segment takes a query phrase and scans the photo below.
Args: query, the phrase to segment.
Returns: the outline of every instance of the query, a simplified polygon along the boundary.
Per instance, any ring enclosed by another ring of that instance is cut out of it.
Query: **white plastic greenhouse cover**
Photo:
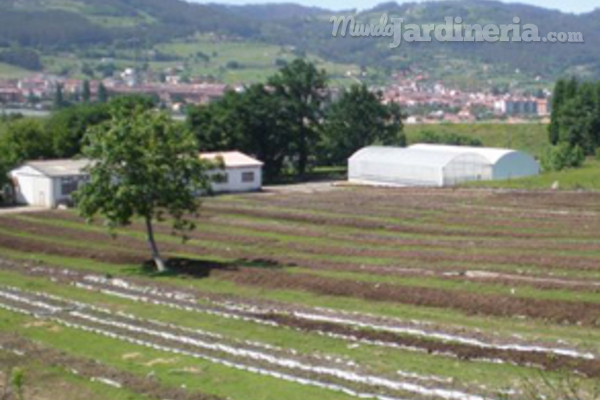
[[[536,175],[539,174],[540,169],[538,164],[532,156],[526,153],[516,150],[497,148],[441,145],[429,144],[414,144],[408,148],[417,150],[437,152],[445,154],[452,153],[458,154],[471,153],[479,154],[487,159],[492,167],[492,172],[491,179],[506,179]]]
[[[400,186],[445,186],[472,180],[490,179],[490,163],[486,158],[476,153],[466,152],[459,153],[455,152],[432,151],[424,149],[388,147],[379,147],[375,146],[361,149],[349,159],[349,180],[353,182]]]

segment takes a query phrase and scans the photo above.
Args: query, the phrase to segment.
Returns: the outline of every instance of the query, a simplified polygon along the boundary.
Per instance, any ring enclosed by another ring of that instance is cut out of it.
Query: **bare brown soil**
[[[368,329],[359,329],[342,323],[318,322],[296,317],[286,311],[289,305],[259,302],[255,305],[280,312],[236,311],[239,316],[255,318],[298,330],[317,333],[332,334],[352,340],[367,341],[373,343],[386,344],[418,349],[430,353],[450,355],[466,360],[498,360],[524,366],[535,365],[550,371],[573,370],[589,377],[600,378],[600,360],[596,359],[592,360],[560,355],[539,351],[522,351],[503,349],[494,346],[486,347],[433,340],[422,337],[401,335],[387,331],[376,331]],[[6,260],[0,260],[0,268],[30,276],[42,277],[66,284],[85,283],[84,274],[74,270],[63,269],[59,272],[48,267],[40,268]],[[194,290],[177,288],[167,284],[138,278],[128,280],[139,285],[151,285],[145,287],[160,291],[184,293],[218,302],[222,301],[248,303],[246,299],[201,293]],[[180,300],[171,295],[168,300],[146,289],[144,296],[155,300],[189,308],[197,307],[200,312],[207,306],[196,305]],[[231,310],[223,309],[215,304],[212,311],[232,313]],[[117,290],[114,287],[99,285],[99,289]],[[125,293],[136,294],[125,289],[118,289]],[[312,311],[299,309],[295,311],[310,312]]]
[[[577,324],[592,326],[600,326],[600,304],[551,301],[510,297],[506,296],[474,294],[463,292],[375,283],[361,282],[343,279],[322,278],[305,274],[292,274],[279,271],[266,271],[241,269],[235,272],[219,271],[215,272],[215,277],[241,284],[277,290],[287,289],[308,291],[319,295],[353,297],[373,301],[397,302],[411,305],[454,309],[469,314],[490,315],[504,317],[524,317],[540,319],[562,324]]]
[[[524,366],[535,365],[549,371],[561,371],[568,370],[575,371],[590,378],[600,378],[600,360],[591,360],[579,359],[540,352],[523,352],[510,350],[483,348],[461,344],[435,341],[414,337],[403,336],[388,332],[355,329],[338,324],[303,320],[285,315],[272,314],[262,317],[266,320],[276,322],[281,325],[309,332],[321,332],[353,338],[370,342],[387,343],[404,347],[421,349],[430,354],[451,354],[462,360],[498,360]]]

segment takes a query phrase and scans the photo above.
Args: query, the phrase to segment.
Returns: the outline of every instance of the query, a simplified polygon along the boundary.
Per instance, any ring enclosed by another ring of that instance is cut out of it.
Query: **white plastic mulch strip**
[[[488,343],[478,339],[442,332],[437,332],[413,327],[403,326],[379,325],[375,323],[366,323],[353,318],[329,315],[334,313],[341,314],[334,310],[322,309],[321,313],[317,308],[314,313],[302,312],[292,312],[288,314],[300,319],[341,324],[414,336],[429,338],[449,342],[455,342],[487,349],[510,350],[522,352],[539,352],[548,353],[576,358],[591,359],[596,359],[595,353],[583,352],[572,349],[546,346],[511,343],[500,344]],[[122,279],[107,279],[102,276],[85,276],[86,281],[107,285],[112,285],[119,288],[140,293],[151,293],[155,296],[175,299],[197,305],[197,300],[192,295],[177,292],[169,294],[161,290],[154,290],[154,288],[134,285]],[[196,307],[186,309],[190,311],[203,312],[224,317],[260,323],[277,324],[272,322],[246,316],[240,316],[238,312],[261,313],[268,313],[274,310],[263,310],[258,308],[228,303],[217,303],[222,307],[229,311],[203,310]],[[128,298],[135,301],[141,301],[174,307],[187,308],[184,306],[178,306],[171,303],[167,304],[153,299],[112,291],[100,290],[104,293]],[[94,290],[93,285],[87,289]],[[373,344],[383,344],[375,342],[369,342]]]
[[[459,391],[440,388],[432,388],[408,382],[395,381],[385,378],[369,375],[362,375],[355,372],[328,367],[310,365],[292,359],[278,358],[274,356],[253,351],[220,344],[209,343],[196,339],[132,325],[87,314],[82,309],[85,305],[81,303],[72,303],[78,307],[78,311],[67,311],[67,315],[88,321],[94,324],[114,327],[132,332],[158,337],[171,342],[177,342],[202,349],[216,351],[233,356],[252,360],[256,360],[284,368],[303,371],[321,375],[328,375],[346,381],[369,386],[382,387],[396,391],[413,393],[424,396],[431,396],[451,400],[485,400],[485,398],[477,395],[473,395]],[[160,345],[147,340],[142,340],[125,335],[115,333],[108,330],[69,321],[59,316],[64,309],[48,305],[38,300],[30,300],[27,293],[23,292],[19,296],[13,293],[19,289],[10,288],[11,293],[0,290],[0,298],[5,298],[10,301],[45,310],[53,310],[54,314],[47,318],[63,325],[99,334],[137,344],[161,350],[183,354],[240,369],[291,381],[302,384],[316,386],[345,393],[356,397],[367,398],[375,398],[383,400],[401,400],[385,395],[359,392],[344,386],[295,376],[285,373],[247,365],[241,363],[203,354],[168,346]],[[0,307],[13,311],[28,314],[33,312],[21,307],[7,305],[0,303]],[[38,297],[43,297],[43,294],[33,293]],[[57,300],[63,300],[53,296],[47,296]]]

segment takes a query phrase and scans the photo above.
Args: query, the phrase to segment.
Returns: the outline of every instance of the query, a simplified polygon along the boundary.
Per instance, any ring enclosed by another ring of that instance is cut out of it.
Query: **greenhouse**
[[[450,146],[424,145],[415,145],[408,148],[386,147],[370,147],[364,148],[355,153],[349,160],[349,182],[390,186],[451,186],[470,181],[499,179],[538,174],[538,165],[533,158],[527,154],[508,150]]]
[[[508,149],[477,147],[455,146],[423,144],[417,144],[409,147],[415,149],[448,153],[450,152],[462,154],[466,152],[478,154],[486,158],[491,166],[491,179],[496,180],[502,180],[529,176],[538,175],[540,171],[539,166],[535,159],[529,154],[519,151]]]

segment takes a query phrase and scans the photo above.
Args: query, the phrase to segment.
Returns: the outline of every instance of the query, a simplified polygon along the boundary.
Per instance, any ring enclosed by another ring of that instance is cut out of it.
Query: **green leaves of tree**
[[[174,122],[169,115],[139,107],[126,111],[113,109],[111,121],[90,129],[87,135],[83,155],[93,161],[89,169],[90,181],[74,194],[81,215],[89,219],[99,215],[105,219],[107,225],[112,228],[131,224],[134,218],[140,217],[150,223],[154,220],[161,220],[168,214],[172,219],[174,232],[184,233],[195,228],[192,216],[196,215],[199,205],[198,195],[210,191],[210,179],[206,171],[215,167],[199,159],[197,142],[194,136]],[[155,258],[158,256],[150,224],[149,237]]]

